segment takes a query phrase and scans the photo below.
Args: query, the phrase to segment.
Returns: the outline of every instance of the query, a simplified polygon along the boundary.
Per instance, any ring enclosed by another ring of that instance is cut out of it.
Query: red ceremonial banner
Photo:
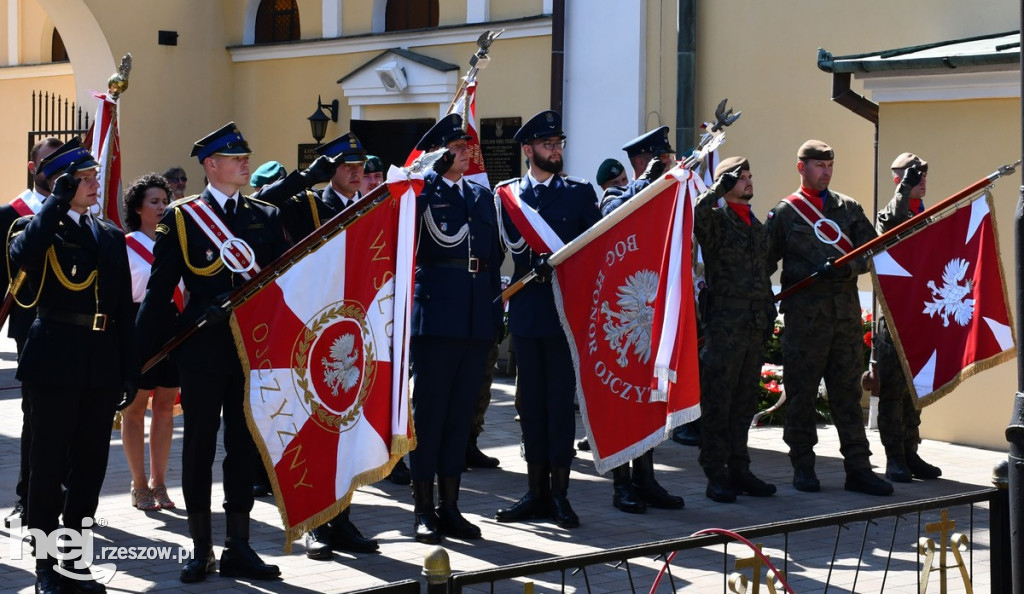
[[[90,147],[91,152],[100,165],[97,175],[100,186],[98,193],[98,205],[103,217],[120,228],[123,227],[120,216],[119,200],[121,193],[121,160],[118,119],[117,115],[118,101],[107,94],[93,93],[98,101],[96,117],[85,138],[83,144]]]
[[[697,367],[696,322],[691,285],[692,201],[703,187],[690,171],[675,169],[680,177],[559,263],[555,268],[554,289],[563,327],[569,341],[575,367],[578,398],[598,471],[602,473],[642,454],[670,436],[672,428],[699,417],[699,379]],[[629,208],[629,201],[620,210]]]
[[[405,375],[408,337],[406,332],[411,292],[414,195],[406,182],[406,191],[373,207],[338,234],[290,265],[280,277],[233,310],[232,326],[246,375],[246,411],[249,425],[271,479],[286,532],[286,551],[301,534],[331,519],[349,505],[354,489],[383,479],[415,442],[409,433],[409,403]]]
[[[475,102],[477,82],[475,80],[466,84],[463,90],[455,99],[448,109],[447,114],[457,113],[464,117],[464,123],[467,134],[471,137],[467,142],[467,148],[470,158],[469,169],[464,173],[464,177],[484,186],[490,188],[479,140],[479,135],[477,130]],[[414,148],[408,157],[405,166],[409,166],[424,152]],[[469,103],[467,110],[466,103],[467,99]]]
[[[991,197],[986,193],[984,199],[977,199],[873,258],[873,279],[917,407],[921,408],[947,394],[967,377],[1015,357],[1015,340],[996,237],[995,221],[991,215]]]

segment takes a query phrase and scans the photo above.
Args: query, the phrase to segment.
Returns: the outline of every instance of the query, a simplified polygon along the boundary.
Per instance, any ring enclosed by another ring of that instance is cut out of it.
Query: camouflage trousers
[[[820,382],[824,379],[833,420],[840,440],[840,448],[846,470],[870,469],[870,451],[866,435],[860,402],[862,393],[860,379],[864,369],[864,349],[862,328],[856,294],[822,294],[815,299],[803,301],[798,307],[786,306],[785,310],[785,329],[782,340],[785,392],[787,397],[784,439],[790,449],[791,462],[795,468],[813,468],[815,460],[813,448],[817,441],[815,403]]]
[[[701,417],[701,442],[699,462],[708,478],[721,477],[727,473],[739,474],[749,469],[750,458],[747,446],[749,427],[756,409],[760,372],[763,361],[764,330],[749,323],[736,325],[711,320],[706,330],[704,343],[700,353]]]
[[[876,371],[879,375],[878,430],[887,457],[905,461],[906,454],[916,452],[920,441],[919,427],[921,423],[921,413],[915,406],[898,354],[884,318],[880,316],[874,336]]]
[[[476,411],[471,429],[471,437],[479,436],[483,431],[485,416],[491,400],[491,386],[493,382],[494,373],[499,351],[499,342],[494,342],[491,346],[489,352],[482,385]]]

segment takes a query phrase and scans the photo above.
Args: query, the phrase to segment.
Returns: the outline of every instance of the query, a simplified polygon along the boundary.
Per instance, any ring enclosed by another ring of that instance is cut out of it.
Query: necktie
[[[83,231],[91,238],[95,240],[96,239],[91,223],[89,215],[83,214],[79,219],[79,223]]]
[[[542,200],[548,188],[544,185],[539,184],[535,186],[535,192],[539,203]]]
[[[224,207],[225,215],[225,222],[229,224],[234,221],[235,211],[235,199],[229,198],[226,202]]]

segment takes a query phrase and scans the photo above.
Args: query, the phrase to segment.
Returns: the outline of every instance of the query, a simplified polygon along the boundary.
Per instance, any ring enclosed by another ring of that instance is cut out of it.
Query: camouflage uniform
[[[879,315],[873,337],[877,372],[879,377],[878,426],[879,434],[887,456],[905,463],[905,456],[917,451],[920,440],[919,428],[921,421],[920,411],[916,409],[910,390],[885,318]],[[912,218],[915,213],[910,210],[909,198],[904,198],[898,191],[885,208],[877,214],[876,229],[879,235]]]
[[[833,419],[839,436],[846,472],[870,470],[870,452],[863,421],[860,380],[863,369],[863,335],[856,276],[869,270],[866,259],[859,258],[850,263],[847,278],[817,282],[783,300],[779,309],[785,316],[785,330],[782,341],[787,407],[784,441],[789,445],[791,461],[795,469],[813,470],[815,458],[813,447],[817,442],[815,404],[820,380],[824,378]],[[841,255],[835,248],[820,241],[812,229],[787,202],[781,202],[768,214],[766,226],[768,248],[767,258],[771,272],[782,259],[781,285],[784,289],[818,271],[828,259]],[[875,237],[874,229],[858,203],[849,197],[828,190],[821,210],[824,216],[836,223],[856,247]]]
[[[766,250],[765,227],[752,215],[750,226],[727,205],[718,206],[716,193],[708,190],[698,198],[694,212],[694,233],[702,249],[708,286],[705,339],[700,355],[702,441],[699,462],[709,478],[723,478],[727,472],[740,475],[749,469],[750,461],[747,444],[749,426],[756,409],[757,388],[762,361],[765,333],[774,326],[775,310],[768,265],[764,257]]]

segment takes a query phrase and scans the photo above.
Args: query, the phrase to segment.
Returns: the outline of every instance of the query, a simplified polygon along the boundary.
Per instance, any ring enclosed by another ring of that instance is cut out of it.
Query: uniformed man
[[[209,182],[202,194],[170,204],[157,230],[153,265],[145,299],[137,316],[140,351],[148,357],[160,349],[154,338],[175,334],[193,325],[205,314],[207,322],[171,354],[179,368],[184,424],[182,483],[195,554],[180,572],[183,583],[202,581],[215,568],[211,526],[212,467],[217,447],[217,435],[223,413],[224,431],[224,502],[227,536],[219,567],[222,576],[261,579],[274,579],[281,573],[276,566],[264,564],[249,545],[249,514],[253,506],[252,477],[256,448],[247,426],[243,410],[245,379],[228,321],[229,313],[219,306],[226,294],[242,285],[255,268],[268,265],[289,247],[276,207],[242,196],[238,190],[249,183],[249,147],[233,121],[196,142],[191,153],[202,165]],[[183,279],[190,299],[176,321],[166,318],[167,305],[179,280]],[[240,240],[237,258],[220,258],[222,243],[210,238],[217,235]]]
[[[813,447],[817,442],[815,411],[814,405],[820,382],[824,378],[833,419],[839,436],[846,474],[845,489],[875,495],[887,495],[893,492],[892,485],[872,472],[860,401],[861,396],[860,377],[863,370],[863,335],[856,276],[867,271],[869,263],[862,257],[840,268],[833,265],[836,258],[875,237],[874,229],[856,200],[828,189],[834,166],[834,152],[830,146],[818,140],[808,140],[797,152],[797,170],[801,178],[801,186],[796,193],[784,199],[769,213],[766,228],[768,239],[767,260],[771,273],[782,260],[781,283],[783,290],[817,272],[817,282],[783,300],[780,309],[785,316],[786,328],[782,341],[788,411],[784,433],[794,471],[793,484],[797,490],[815,492],[821,488],[814,469],[815,457]]]
[[[382,183],[384,182],[385,167],[383,162],[379,157],[372,155],[367,155],[363,170],[363,174],[360,192],[365,195]]]
[[[32,403],[30,420],[33,437],[30,455],[28,527],[50,536],[59,526],[58,519],[63,513],[63,528],[78,533],[92,526],[107,465],[113,416],[128,378],[135,374],[131,281],[123,232],[88,213],[97,202],[99,165],[75,137],[40,162],[41,170],[52,185],[52,193],[35,216],[20,219],[15,225],[10,250],[11,263],[26,271],[37,310],[22,351],[17,372],[24,394]],[[93,559],[75,558],[87,550],[81,548],[62,559],[62,569],[79,575],[77,579],[64,578],[64,588],[78,592],[105,592],[105,586],[92,580],[88,567]],[[53,560],[41,546],[36,562],[36,592],[60,592],[62,587]],[[68,487],[62,498],[61,483]]]
[[[50,195],[50,185],[39,163],[64,143],[59,138],[47,137],[35,143],[30,151],[28,169],[33,178],[33,188],[25,190],[10,203],[0,206],[0,230],[3,234],[5,247],[9,245],[11,228],[18,218],[39,212],[45,199]],[[5,527],[10,528],[12,522],[16,520],[25,526],[27,517],[29,462],[32,436],[30,418],[30,402],[22,393],[22,426],[20,446],[20,466],[16,489],[16,499],[13,509],[4,520]],[[9,312],[8,337],[14,339],[18,357],[23,349],[28,330],[36,315],[36,309],[12,306]],[[11,281],[17,274],[5,252],[5,273],[0,280],[0,294],[6,294]],[[22,294],[23,303],[28,303],[33,299]]]
[[[935,479],[941,476],[941,469],[924,461],[916,451],[921,440],[919,430],[921,415],[915,404],[888,326],[884,316],[878,316],[873,337],[879,385],[878,418],[878,430],[887,458],[886,477],[893,482],[911,482],[912,478]],[[876,230],[881,235],[924,211],[923,199],[926,193],[928,163],[912,153],[902,153],[892,162],[891,171],[897,188],[893,198],[883,210],[879,211],[876,222]]]
[[[515,264],[514,282],[535,268],[540,275],[509,300],[509,326],[518,365],[517,389],[521,397],[519,410],[528,475],[529,490],[517,503],[496,512],[498,522],[513,522],[550,517],[562,528],[579,527],[579,519],[567,498],[571,462],[575,454],[572,441],[575,431],[575,377],[568,343],[558,318],[551,282],[552,269],[546,262],[547,254],[536,254],[523,240],[522,233],[512,222],[503,205],[501,225]],[[526,122],[513,137],[522,144],[529,166],[525,177],[500,184],[518,184],[518,197],[537,212],[563,242],[569,242],[590,227],[600,218],[593,186],[581,179],[562,175],[563,153],[566,139],[560,114],[553,111],[542,111]]]
[[[362,144],[354,134],[348,133],[316,148],[318,157],[309,169],[300,174],[294,173],[279,184],[269,184],[260,195],[280,209],[286,230],[291,238],[299,241],[362,196],[355,182],[357,174],[362,179],[362,168],[367,156]],[[366,538],[350,520],[351,505],[343,510],[331,520],[307,533],[305,538],[306,554],[310,559],[325,560],[332,558],[332,549],[363,553],[375,552],[379,547],[375,540]],[[293,182],[303,186],[317,182],[320,171],[331,172],[330,183],[323,190],[305,189],[293,196],[286,195],[292,190],[288,186]]]
[[[629,198],[644,188],[667,167],[675,166],[675,154],[668,137],[669,128],[663,125],[628,142],[621,148],[627,153],[634,172],[634,179],[624,188],[613,187],[606,190],[600,204],[601,216],[607,216]],[[613,506],[627,513],[645,513],[647,506],[664,509],[679,509],[685,506],[683,498],[669,494],[656,480],[654,475],[653,448],[632,461],[633,469],[631,478],[629,463],[613,468]],[[657,170],[648,167],[651,163],[658,163]]]
[[[753,184],[749,161],[743,157],[731,157],[721,161],[714,173],[716,182],[697,199],[694,210],[694,234],[702,249],[707,286],[704,341],[700,354],[702,440],[699,461],[708,479],[706,496],[717,502],[732,502],[742,493],[760,497],[773,495],[777,488],[757,478],[750,470],[750,458],[747,445],[749,427],[756,409],[760,371],[764,356],[764,339],[775,323],[774,297],[765,259],[766,239],[763,225],[752,213]]]
[[[502,323],[502,310],[495,300],[500,293],[500,246],[493,198],[490,190],[463,177],[469,166],[468,135],[458,114],[450,114],[436,123],[415,147],[426,152],[445,147],[451,152],[438,172],[427,172],[424,188],[417,198],[418,231],[410,353],[414,377],[412,401],[417,447],[409,453],[413,495],[415,539],[425,543],[438,543],[442,535],[466,539],[481,538],[480,529],[462,516],[457,504],[470,426],[476,407],[488,351]],[[438,506],[434,507],[434,478],[438,481]]]
[[[624,167],[621,162],[612,158],[607,158],[601,163],[597,171],[595,178],[596,183],[601,187],[602,192],[611,187],[625,187],[629,182],[629,178]]]
[[[174,166],[169,168],[164,172],[163,176],[167,181],[172,190],[172,200],[184,198],[188,179],[186,173],[182,167]]]

